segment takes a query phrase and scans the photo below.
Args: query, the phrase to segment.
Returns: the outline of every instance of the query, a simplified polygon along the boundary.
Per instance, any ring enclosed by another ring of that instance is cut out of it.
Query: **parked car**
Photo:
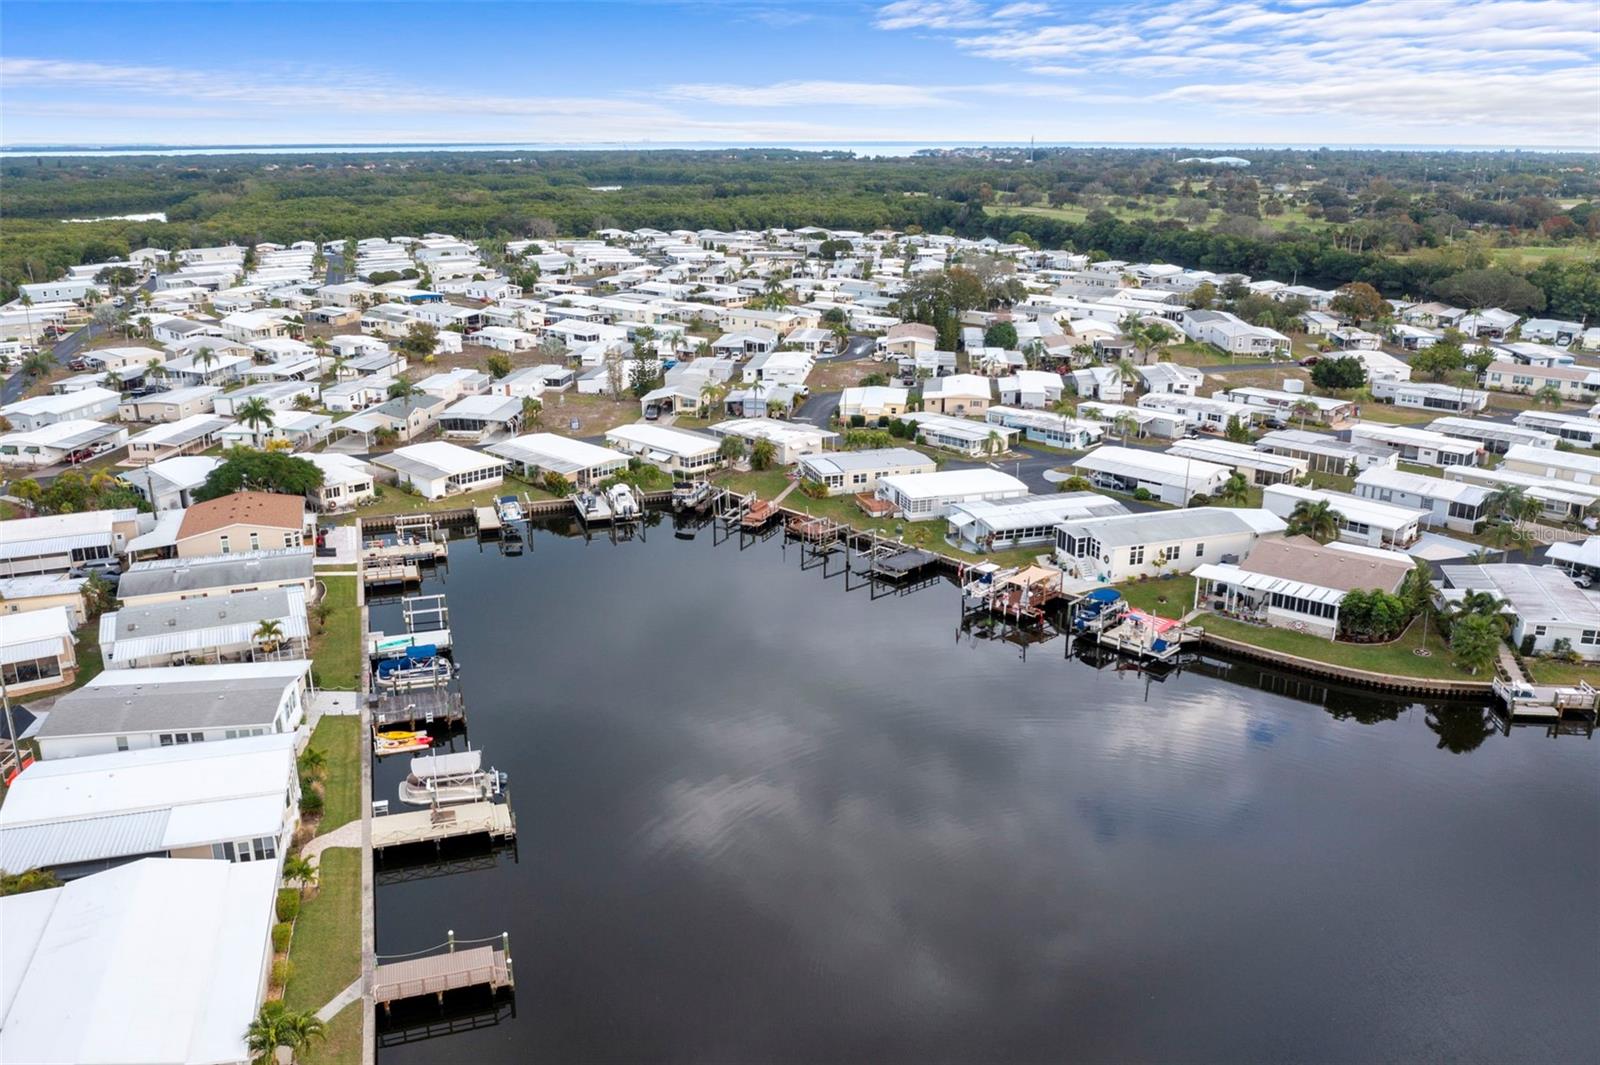
[[[68,369],[73,371],[80,372],[88,370],[88,364],[84,357],[79,356],[70,360],[67,365]]]
[[[644,413],[645,420],[653,421],[659,419],[661,413],[660,408],[657,404],[652,403],[646,406]]]

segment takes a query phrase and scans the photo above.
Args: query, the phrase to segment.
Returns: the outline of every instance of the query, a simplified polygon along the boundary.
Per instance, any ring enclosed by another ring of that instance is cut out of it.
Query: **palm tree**
[[[42,352],[35,352],[24,358],[20,365],[21,372],[31,378],[41,378],[48,375],[54,366],[54,360],[48,355]]]
[[[34,342],[31,323],[31,308],[34,304],[34,300],[24,291],[19,298],[19,302],[24,311],[26,325],[29,342]]]
[[[257,447],[262,447],[262,427],[270,428],[275,422],[275,413],[265,400],[259,397],[252,397],[240,406],[235,413],[238,421],[251,429]]]
[[[1342,516],[1327,500],[1312,501],[1303,500],[1296,505],[1291,513],[1286,530],[1287,535],[1306,535],[1320,543],[1326,543],[1337,537]]]
[[[193,364],[201,368],[202,378],[208,377],[210,367],[218,361],[215,352],[208,346],[202,346],[194,353]]]
[[[757,440],[751,448],[750,459],[752,469],[762,471],[771,467],[777,456],[777,447],[771,439],[762,438]]]
[[[1118,361],[1116,368],[1124,385],[1136,385],[1140,379],[1137,370],[1131,360],[1124,358]]]
[[[542,427],[542,417],[543,405],[541,400],[532,396],[526,396],[522,398],[521,409],[522,424],[524,428]]]
[[[1137,435],[1139,431],[1139,425],[1137,420],[1131,413],[1123,412],[1116,415],[1111,424],[1114,431],[1124,444],[1132,437]]]
[[[291,1011],[281,1001],[273,1000],[264,1003],[246,1031],[246,1045],[252,1056],[252,1065],[270,1065],[280,1047],[288,1048],[292,1055],[308,1048],[312,1042],[326,1037],[325,1025],[318,1019],[313,1011]]]
[[[263,651],[268,654],[274,653],[282,642],[284,635],[282,623],[275,619],[264,619],[258,625],[253,634],[254,640],[261,645]]]
[[[1542,387],[1535,394],[1534,399],[1542,405],[1554,408],[1560,407],[1562,402],[1561,390],[1556,386],[1551,384]]]
[[[1298,418],[1302,429],[1304,429],[1307,418],[1316,415],[1318,411],[1317,406],[1308,400],[1299,400],[1292,405],[1291,415]]]
[[[984,445],[985,455],[995,455],[1000,454],[1004,446],[1003,440],[999,433],[994,430],[990,430],[985,439]]]
[[[309,747],[298,757],[298,766],[302,775],[318,778],[322,777],[326,768],[326,756],[322,751],[316,748]]]
[[[1220,502],[1236,505],[1242,504],[1248,499],[1250,484],[1243,474],[1236,472],[1229,477],[1217,491],[1214,496]]]
[[[421,389],[407,377],[402,376],[394,380],[388,387],[387,394],[390,399],[403,399],[405,412],[408,418],[416,398],[423,394]]]
[[[315,884],[319,877],[319,869],[308,859],[299,855],[290,855],[285,858],[283,868],[283,879],[287,882],[297,884],[303,894],[305,889]]]

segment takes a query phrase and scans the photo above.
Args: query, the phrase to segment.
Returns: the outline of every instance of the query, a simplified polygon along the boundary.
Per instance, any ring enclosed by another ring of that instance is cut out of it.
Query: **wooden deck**
[[[426,809],[376,816],[371,819],[371,842],[373,852],[380,852],[390,847],[439,842],[450,839],[484,835],[491,841],[508,840],[516,835],[515,819],[508,803],[477,802],[444,807],[438,810]]]
[[[387,1007],[397,1001],[428,995],[441,996],[448,991],[474,987],[486,987],[493,991],[514,986],[509,956],[505,950],[485,945],[376,965],[374,972],[374,997],[377,1004]]]
[[[369,564],[362,567],[363,580],[369,586],[376,586],[396,584],[405,585],[416,585],[421,583],[421,571],[419,566],[412,562]]]
[[[361,550],[361,561],[367,565],[377,565],[430,562],[448,558],[448,544],[427,540],[426,542],[407,544],[391,544],[379,546],[364,546]]]
[[[441,726],[449,727],[465,724],[464,702],[460,694],[443,688],[423,688],[402,692],[386,692],[380,695],[378,705],[371,710],[371,720],[374,731],[383,731],[400,726],[412,729],[424,726]]]

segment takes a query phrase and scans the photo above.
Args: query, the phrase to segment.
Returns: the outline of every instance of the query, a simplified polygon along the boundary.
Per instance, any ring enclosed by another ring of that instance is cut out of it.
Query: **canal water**
[[[1396,702],[1208,658],[1161,683],[1065,657],[1063,640],[1029,646],[960,630],[957,589],[945,582],[904,596],[878,596],[802,565],[796,547],[676,538],[669,521],[630,543],[536,534],[520,558],[466,540],[453,544],[448,570],[426,590],[447,593],[473,743],[509,780],[520,836],[516,851],[464,862],[449,876],[425,866],[386,872],[376,895],[380,954],[509,931],[517,980],[513,1008],[456,1011],[454,1035],[380,1049],[383,1065],[443,1062],[878,1062],[1595,1061],[1600,1053],[1592,996],[1600,981],[1600,930],[1592,900],[1600,875],[1600,745],[1531,728],[1500,735],[1484,707]],[[392,797],[403,769],[397,758],[379,768],[376,797]],[[393,625],[395,607],[378,606],[375,623]]]

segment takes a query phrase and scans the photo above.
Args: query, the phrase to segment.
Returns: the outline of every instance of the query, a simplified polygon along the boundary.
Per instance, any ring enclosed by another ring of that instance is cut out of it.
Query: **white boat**
[[[492,768],[482,769],[482,751],[469,751],[441,754],[435,753],[413,758],[406,778],[399,786],[399,799],[404,803],[417,806],[442,806],[491,800],[500,794],[507,777]]]
[[[501,522],[507,524],[524,521],[525,513],[521,504],[515,495],[505,495],[498,498],[496,505],[496,512]]]
[[[617,483],[608,488],[605,493],[614,521],[629,521],[637,519],[640,515],[641,509],[636,496],[627,484]]]
[[[676,481],[673,486],[671,500],[673,508],[677,510],[699,507],[711,496],[712,486],[709,480]]]
[[[613,513],[605,494],[582,491],[573,498],[580,518],[585,524],[610,521]]]

